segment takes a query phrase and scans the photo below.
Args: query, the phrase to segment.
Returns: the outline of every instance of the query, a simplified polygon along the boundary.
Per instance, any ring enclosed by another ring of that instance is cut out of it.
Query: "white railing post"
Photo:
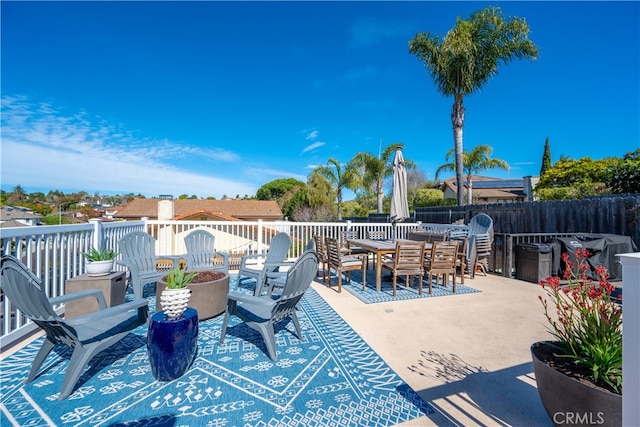
[[[103,249],[105,248],[104,235],[104,231],[102,221],[97,219],[89,219],[89,223],[93,225],[94,230],[93,233],[92,246],[98,248]]]
[[[623,329],[623,406],[623,413],[622,426],[640,426],[640,389],[640,253],[618,254],[623,268],[622,275]]]
[[[257,242],[257,251],[256,253],[260,254],[264,252],[262,252],[263,240],[263,223],[262,219],[258,219],[257,230],[257,234],[256,238]]]

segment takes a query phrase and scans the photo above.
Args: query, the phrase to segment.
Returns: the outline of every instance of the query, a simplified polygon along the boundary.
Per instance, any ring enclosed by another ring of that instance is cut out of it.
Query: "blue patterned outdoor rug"
[[[342,283],[344,289],[348,291],[366,304],[421,298],[425,298],[447,296],[480,292],[479,290],[457,283],[456,288],[456,293],[453,293],[451,283],[448,287],[432,284],[432,293],[428,294],[428,285],[425,279],[423,282],[423,291],[422,295],[419,294],[418,283],[418,278],[413,278],[412,287],[405,287],[404,277],[398,279],[396,287],[396,297],[393,296],[393,289],[392,276],[383,274],[381,282],[381,292],[376,291],[375,278],[375,272],[367,272],[367,285],[364,292],[362,289],[362,276],[360,271],[353,271],[351,284],[348,280],[348,276],[344,275]],[[337,286],[337,279],[333,277],[332,286]]]
[[[146,352],[146,327],[141,327],[114,347],[98,355],[81,378],[71,396],[60,402],[57,398],[70,355],[67,351],[63,359],[52,353],[44,364],[44,372],[28,385],[23,384],[42,338],[0,362],[0,424],[26,426],[326,426],[390,426],[434,412],[361,338],[313,289],[309,289],[300,304],[300,318],[304,341],[297,340],[292,322],[281,322],[276,329],[277,362],[270,359],[259,335],[232,317],[224,345],[218,344],[223,316],[201,322],[199,328],[197,357],[191,368],[178,380],[158,383],[153,377]],[[149,311],[154,312],[152,296]]]

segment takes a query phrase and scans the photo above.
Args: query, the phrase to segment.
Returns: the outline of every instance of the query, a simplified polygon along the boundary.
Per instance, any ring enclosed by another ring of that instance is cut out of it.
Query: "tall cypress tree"
[[[551,168],[551,154],[550,149],[549,138],[547,137],[545,142],[544,151],[542,159],[542,163],[540,171],[540,176],[543,176],[546,171]]]

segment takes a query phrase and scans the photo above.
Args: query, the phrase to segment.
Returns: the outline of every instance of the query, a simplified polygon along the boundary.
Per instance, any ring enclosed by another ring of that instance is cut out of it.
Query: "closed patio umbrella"
[[[393,230],[393,238],[396,239],[396,233],[395,226],[397,222],[401,222],[410,217],[407,196],[407,176],[405,164],[402,152],[402,147],[398,146],[396,149],[395,157],[393,163],[393,181],[391,201],[390,218],[392,222]]]

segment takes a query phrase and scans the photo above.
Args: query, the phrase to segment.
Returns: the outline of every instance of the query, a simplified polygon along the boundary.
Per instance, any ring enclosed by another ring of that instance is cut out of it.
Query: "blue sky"
[[[553,163],[561,156],[599,158],[624,155],[640,146],[639,30],[640,2],[376,2],[1,2],[2,129],[0,186],[6,191],[20,184],[27,192],[57,190],[106,194],[134,192],[150,197],[160,194],[210,196],[253,195],[260,186],[274,179],[292,177],[305,181],[311,169],[333,157],[344,163],[361,150],[377,154],[379,147],[402,141],[405,153],[430,180],[453,144],[450,115],[453,99],[440,96],[422,63],[408,52],[408,41],[418,32],[427,31],[444,36],[457,19],[489,5],[500,5],[505,16],[525,17],[532,30],[530,36],[540,49],[538,61],[517,61],[503,68],[480,92],[465,99],[464,147],[468,150],[481,143],[494,147],[493,156],[508,161],[511,172],[489,171],[491,177],[518,178],[539,173],[545,138],[549,137]]]

